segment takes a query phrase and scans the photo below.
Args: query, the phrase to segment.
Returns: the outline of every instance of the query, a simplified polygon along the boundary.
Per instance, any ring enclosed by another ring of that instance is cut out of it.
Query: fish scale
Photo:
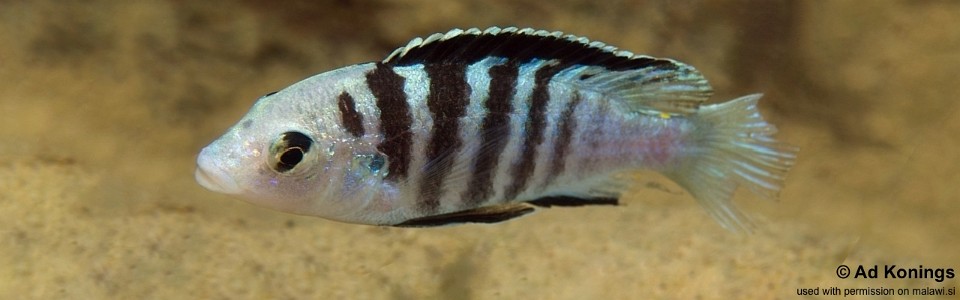
[[[633,54],[586,38],[543,30],[493,27],[481,29],[454,30],[414,39],[379,62],[354,65],[313,76],[273,94],[262,97],[237,126],[200,152],[196,177],[201,184],[211,190],[238,195],[253,203],[285,211],[353,223],[401,226],[432,226],[462,223],[495,223],[531,213],[535,206],[613,205],[628,184],[618,175],[643,169],[661,172],[691,193],[722,226],[734,230],[749,229],[749,221],[731,203],[732,191],[741,184],[763,196],[775,197],[799,150],[774,140],[775,127],[765,122],[755,108],[760,95],[750,95],[719,104],[703,105],[713,90],[696,68],[673,60]]]

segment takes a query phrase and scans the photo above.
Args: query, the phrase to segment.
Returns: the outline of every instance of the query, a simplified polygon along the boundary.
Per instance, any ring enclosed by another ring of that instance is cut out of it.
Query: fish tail
[[[774,140],[771,136],[777,131],[774,126],[764,121],[757,108],[757,103],[762,94],[754,94],[741,97],[724,103],[701,106],[696,114],[692,116],[696,129],[689,142],[693,147],[679,165],[665,174],[692,194],[723,227],[736,232],[749,232],[752,224],[747,217],[734,206],[731,200],[732,195],[737,186],[743,186],[763,198],[776,199],[788,171],[794,163],[798,151],[797,147]]]

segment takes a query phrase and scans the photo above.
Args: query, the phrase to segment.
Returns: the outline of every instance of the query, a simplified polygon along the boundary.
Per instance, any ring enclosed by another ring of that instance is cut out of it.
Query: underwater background
[[[960,269],[960,102],[960,1],[734,1],[535,1],[531,0],[437,1],[177,1],[28,1],[0,0],[0,299],[670,299],[771,299],[796,297],[800,288],[956,288],[960,279],[882,279],[884,266]],[[735,202],[752,216],[758,228],[749,236],[724,231],[687,193],[658,174],[636,174],[635,184],[617,207],[554,208],[501,224],[408,229],[354,225],[276,212],[202,189],[193,179],[196,153],[240,118],[258,97],[317,73],[351,64],[379,60],[412,38],[450,29],[493,26],[533,27],[584,36],[637,53],[678,59],[699,68],[715,87],[713,103],[756,92],[766,93],[759,104],[767,119],[781,128],[777,138],[802,148],[778,202],[764,201],[740,190]],[[839,266],[880,266],[881,278],[837,278]],[[903,298],[895,296],[863,296],[870,299]]]

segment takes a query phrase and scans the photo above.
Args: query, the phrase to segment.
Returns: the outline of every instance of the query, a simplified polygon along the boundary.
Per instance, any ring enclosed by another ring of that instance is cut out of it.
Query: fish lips
[[[195,178],[200,185],[209,190],[227,194],[240,194],[242,190],[235,180],[224,169],[220,167],[212,160],[202,153],[197,160],[197,167],[195,173]],[[203,152],[207,151],[205,148]]]

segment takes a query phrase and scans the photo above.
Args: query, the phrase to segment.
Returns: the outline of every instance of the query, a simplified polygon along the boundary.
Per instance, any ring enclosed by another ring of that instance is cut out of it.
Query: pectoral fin
[[[477,208],[456,212],[424,217],[408,220],[401,223],[392,225],[396,227],[431,227],[460,224],[465,223],[498,223],[525,215],[535,211],[535,208],[527,205],[514,203]]]

